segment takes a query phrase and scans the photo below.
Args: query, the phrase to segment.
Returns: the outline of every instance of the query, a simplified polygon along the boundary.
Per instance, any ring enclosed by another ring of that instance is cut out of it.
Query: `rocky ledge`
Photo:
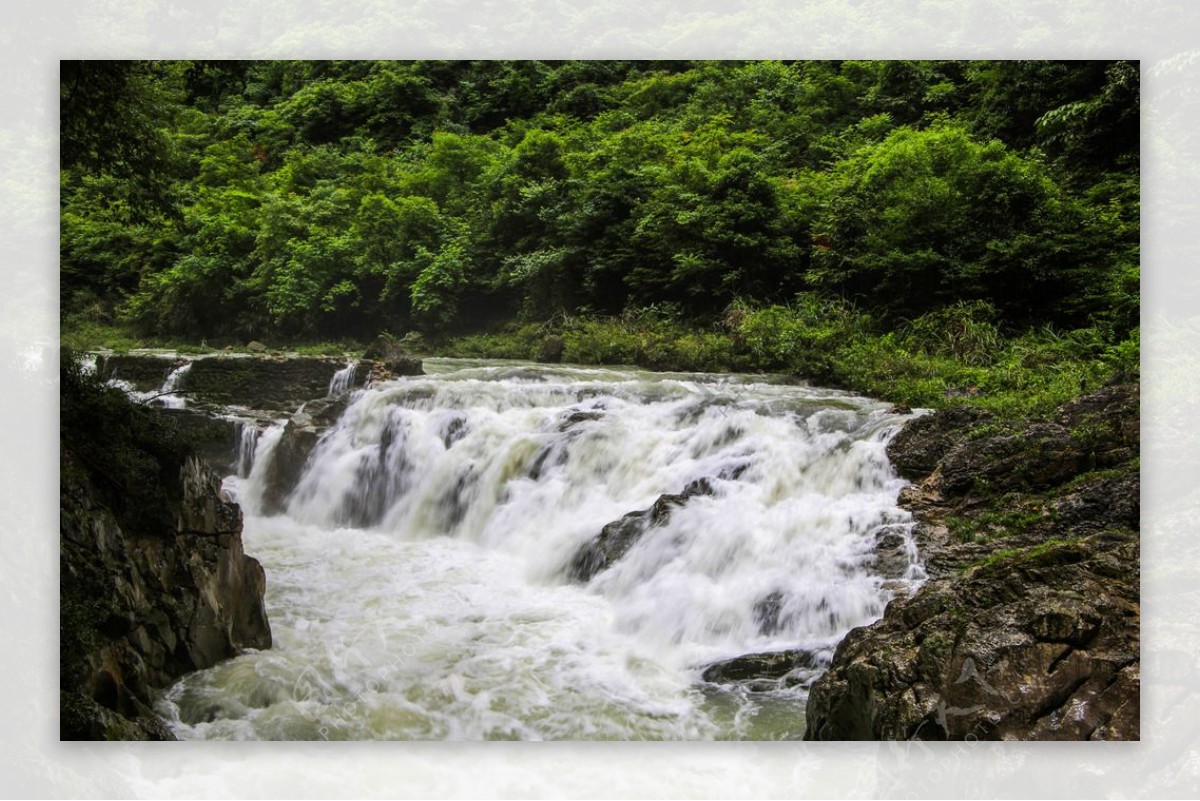
[[[128,354],[99,354],[97,360],[97,372],[105,380],[116,378],[129,382],[137,391],[150,392],[160,389],[173,370],[191,364],[176,388],[189,400],[219,406],[237,405],[253,409],[293,411],[300,402],[326,395],[335,373],[348,366],[349,359],[322,356],[225,354],[189,356],[161,353],[132,353]],[[363,359],[358,361],[350,387],[363,386],[369,379],[377,363]]]
[[[60,564],[60,738],[65,739],[174,739],[151,709],[153,693],[189,671],[205,668],[249,648],[260,649],[271,646],[271,633],[263,602],[265,579],[260,563],[242,552],[242,510],[221,493],[219,477],[189,451],[180,434],[150,410],[136,407],[115,390],[105,389],[67,366],[62,381]]]
[[[912,481],[899,500],[918,520],[916,535],[931,578],[912,598],[894,600],[877,623],[852,630],[836,650],[829,670],[813,685],[808,704],[806,739],[980,739],[1139,740],[1139,542],[1138,385],[1112,385],[1060,408],[1051,420],[1000,423],[981,411],[959,408],[936,413],[911,422],[889,445],[889,456],[900,474]]]

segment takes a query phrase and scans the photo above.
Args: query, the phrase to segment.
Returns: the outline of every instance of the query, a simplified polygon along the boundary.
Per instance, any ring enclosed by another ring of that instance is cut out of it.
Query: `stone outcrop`
[[[285,510],[287,500],[300,481],[309,458],[323,433],[335,423],[347,405],[347,398],[342,396],[338,398],[324,398],[307,402],[289,418],[266,467],[263,482],[262,513],[270,515],[279,514]]]
[[[235,405],[258,409],[292,411],[303,401],[326,396],[333,375],[348,365],[344,358],[292,355],[287,356],[227,354],[186,357],[158,354],[110,354],[97,357],[97,371],[104,380],[115,377],[131,382],[138,391],[147,392],[159,388],[172,370],[190,361],[192,365],[183,380],[182,388],[189,403],[194,401],[221,406]],[[370,365],[363,364],[355,372],[353,386],[363,386],[370,373]]]
[[[879,622],[852,630],[836,649],[830,669],[813,686],[807,708],[807,739],[1139,739],[1139,552],[1138,385],[1115,385],[1063,406],[1050,421],[998,422],[977,411],[947,410],[911,422],[889,445],[889,456],[899,472],[914,482],[899,499],[917,518],[916,536],[931,579],[912,597],[893,600]]]
[[[214,416],[195,409],[186,409],[163,408],[158,411],[165,416],[169,417],[184,434],[197,455],[222,476],[233,472],[236,464],[238,443],[238,422],[230,418]]]
[[[374,364],[372,371],[375,380],[384,380],[396,377],[424,375],[421,359],[412,354],[401,342],[381,334],[363,353],[363,360]]]
[[[712,494],[716,491],[709,478],[701,478],[691,482],[679,493],[661,495],[649,508],[629,513],[605,526],[595,538],[580,547],[568,567],[568,575],[572,580],[586,582],[615,563],[649,530],[663,525],[668,521],[673,510],[684,505],[693,497]],[[741,465],[723,473],[717,477],[735,480],[746,469],[747,465]],[[592,413],[577,413],[583,415]]]
[[[80,382],[65,379],[61,441],[60,522],[60,736],[64,739],[170,739],[170,734],[150,709],[152,693],[187,672],[209,666],[249,648],[260,649],[271,646],[271,634],[263,602],[265,575],[259,563],[242,551],[242,511],[221,492],[219,478],[197,456],[190,454],[150,410],[135,408],[115,391],[78,395]]]
[[[544,338],[539,345],[535,360],[541,363],[561,363],[565,352],[565,341],[561,336],[555,335],[551,335]]]
[[[710,664],[703,668],[701,676],[703,681],[716,684],[740,683],[752,690],[770,690],[782,685],[789,686],[806,684],[815,678],[818,670],[825,667],[828,657],[822,660],[820,655],[804,649],[790,649],[779,651],[749,654]]]

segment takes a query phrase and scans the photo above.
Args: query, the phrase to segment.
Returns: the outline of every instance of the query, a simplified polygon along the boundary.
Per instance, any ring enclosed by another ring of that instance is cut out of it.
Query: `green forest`
[[[1015,414],[1046,409],[1121,374],[1137,373],[1139,356],[1139,64],[1125,61],[75,61],[61,63],[61,307],[64,344],[77,347],[159,344],[195,348],[242,347],[249,341],[350,353],[383,332],[428,353],[634,364],[657,369],[780,371],[917,406],[968,402]]]

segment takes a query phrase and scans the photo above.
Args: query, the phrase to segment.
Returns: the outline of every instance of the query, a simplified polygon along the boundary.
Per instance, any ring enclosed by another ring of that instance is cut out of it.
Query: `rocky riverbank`
[[[807,739],[1096,739],[1135,740],[1139,738],[1139,413],[1137,384],[1114,384],[1059,408],[1053,419],[1020,423],[999,422],[976,410],[948,409],[911,422],[890,444],[889,455],[899,473],[914,483],[902,493],[901,502],[918,519],[916,534],[930,579],[913,597],[894,600],[877,623],[851,631],[837,649],[830,669],[813,685],[807,710]]]
[[[174,739],[151,709],[152,693],[189,671],[204,668],[249,648],[260,649],[271,646],[271,633],[263,602],[265,574],[257,561],[243,553],[241,509],[221,493],[219,477],[192,453],[175,428],[153,412],[130,403],[119,391],[104,388],[64,361],[62,380],[60,563],[60,738],[65,739]]]

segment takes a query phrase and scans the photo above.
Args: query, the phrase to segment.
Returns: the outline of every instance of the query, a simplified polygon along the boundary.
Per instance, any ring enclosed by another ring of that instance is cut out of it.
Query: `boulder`
[[[702,478],[691,482],[679,493],[662,495],[647,509],[632,512],[604,526],[599,535],[585,544],[577,551],[568,567],[570,579],[585,582],[612,566],[649,530],[664,525],[669,519],[672,510],[683,505],[692,498],[701,495],[711,495],[716,491],[709,478]],[[746,465],[742,465],[719,477],[735,479],[746,469]]]
[[[803,649],[790,649],[781,651],[748,654],[710,664],[704,667],[701,676],[703,681],[718,684],[764,680],[776,681],[795,674],[800,674],[821,667],[822,661],[816,653]]]
[[[562,361],[565,349],[565,340],[560,336],[552,335],[544,338],[540,344],[536,358],[537,361],[543,363],[559,363]]]
[[[172,370],[186,363],[184,359],[172,355],[154,354],[98,354],[96,361],[97,374],[105,380],[118,379],[127,382],[140,392],[149,392],[160,388]]]
[[[931,472],[954,445],[961,441],[966,432],[991,417],[984,411],[968,407],[957,407],[917,418],[909,423],[888,443],[887,453],[892,465],[902,477],[911,479],[924,476]]]
[[[305,401],[325,397],[334,374],[346,366],[345,359],[320,356],[302,356],[248,355],[220,353],[194,357],[186,378],[188,404],[235,405],[256,409],[291,411]],[[97,373],[104,379],[119,378],[131,382],[140,392],[158,389],[172,370],[186,363],[188,359],[157,354],[123,354],[97,357]],[[352,386],[363,386],[370,371],[370,363],[356,370]]]
[[[806,711],[807,739],[1139,739],[1140,655],[1137,386],[1111,386],[1062,406],[1051,419],[995,424],[974,411],[947,410],[913,421],[893,440],[888,453],[916,483],[901,493],[900,503],[917,517],[915,533],[930,580],[911,597],[893,599],[878,622],[852,630],[836,648],[829,670],[813,684]]]
[[[390,376],[397,377],[423,375],[422,363],[420,358],[410,353],[404,345],[400,342],[385,335],[380,335],[363,353],[363,360],[373,362]]]
[[[60,733],[61,739],[171,739],[170,734],[150,709],[153,693],[189,671],[205,668],[248,649],[270,648],[271,632],[264,605],[265,574],[258,562],[242,551],[240,509],[221,493],[219,478],[199,459],[190,455],[180,464],[160,455],[164,496],[170,498],[176,515],[173,527],[156,517],[142,518],[127,512],[118,516],[111,507],[105,477],[80,461],[67,443],[62,447],[60,582],[60,668],[61,680]]]
[[[300,481],[309,457],[319,441],[321,430],[308,415],[297,413],[287,422],[266,466],[263,480],[262,513],[268,515],[281,514],[286,508],[288,499]]]

